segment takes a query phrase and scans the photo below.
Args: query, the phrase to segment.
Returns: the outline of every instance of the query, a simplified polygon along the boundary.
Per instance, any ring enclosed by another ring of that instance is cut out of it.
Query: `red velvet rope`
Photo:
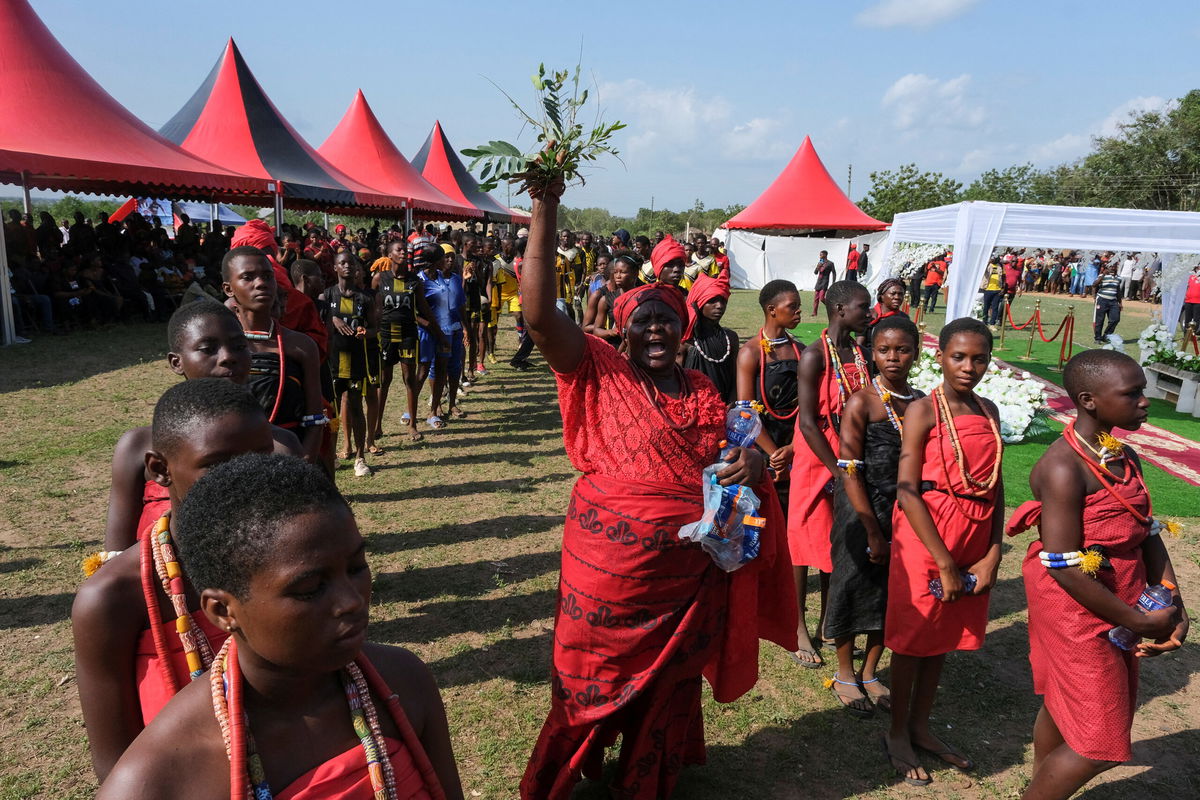
[[[1064,319],[1064,324],[1066,328],[1062,342],[1060,346],[1060,357],[1059,362],[1060,366],[1070,358],[1073,347],[1074,316],[1072,315]]]
[[[1065,317],[1053,336],[1049,338],[1045,337],[1041,322],[1040,311],[1039,311],[1034,314],[1037,318],[1037,332],[1042,341],[1048,343],[1054,341],[1064,329],[1067,323],[1068,317]]]
[[[1016,324],[1011,314],[1011,304],[1006,304],[1009,323],[1014,330],[1022,330],[1026,328],[1038,318],[1039,312],[1036,308],[1034,313],[1027,322],[1021,325]]]

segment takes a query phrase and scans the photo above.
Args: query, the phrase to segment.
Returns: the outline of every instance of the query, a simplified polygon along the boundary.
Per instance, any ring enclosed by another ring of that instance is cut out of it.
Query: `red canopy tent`
[[[275,107],[251,72],[231,37],[207,78],[188,101],[159,131],[189,152],[244,173],[280,182],[282,195],[297,207],[341,209],[361,212],[365,206],[397,213],[404,201],[353,179],[332,165],[305,141]]]
[[[161,137],[108,94],[66,51],[25,0],[0,0],[0,143],[0,182],[21,184],[27,187],[111,194],[128,193],[207,198],[254,194],[267,196],[266,180],[229,171],[188,153]]]
[[[419,152],[412,160],[412,165],[422,173],[423,177],[456,202],[480,209],[489,221],[528,224],[530,220],[529,216],[508,208],[480,190],[478,185],[447,140],[439,121],[435,121],[435,125]]]
[[[764,230],[799,233],[804,231],[831,230],[876,231],[885,229],[888,224],[871,217],[859,209],[840,188],[830,175],[813,147],[810,137],[806,136],[801,146],[786,167],[769,187],[749,206],[724,224],[725,228]]]
[[[426,212],[425,216],[450,219],[483,218],[483,212],[471,205],[456,202],[423,178],[389,138],[360,89],[338,125],[318,149],[318,153],[346,174],[365,183],[370,183],[389,194],[406,199],[413,209]]]

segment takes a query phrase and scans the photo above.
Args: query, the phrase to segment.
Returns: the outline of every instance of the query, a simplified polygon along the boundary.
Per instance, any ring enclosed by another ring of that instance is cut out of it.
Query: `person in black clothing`
[[[682,343],[682,366],[699,371],[711,380],[725,404],[730,406],[736,398],[739,340],[735,332],[719,325],[726,310],[730,294],[728,272],[723,270],[715,279],[703,273],[698,275],[687,296],[688,321]]]
[[[824,298],[835,271],[835,266],[828,258],[828,251],[821,250],[818,261],[814,270],[817,280],[814,288],[813,315],[816,315]]]
[[[372,281],[379,324],[379,342],[382,367],[378,405],[372,433],[378,437],[395,364],[400,364],[406,391],[406,410],[401,418],[413,443],[424,438],[416,426],[417,400],[428,374],[428,365],[422,365],[418,358],[417,328],[435,325],[417,271],[441,259],[444,252],[436,245],[425,245],[414,252],[412,266],[406,264],[403,241],[395,240],[388,244],[388,257],[393,268],[376,273]],[[368,427],[372,427],[372,421],[368,419]]]
[[[350,251],[342,251],[335,256],[334,262],[337,284],[325,290],[317,306],[324,309],[330,344],[328,362],[333,380],[333,392],[340,419],[344,420],[347,449],[352,445],[355,460],[354,473],[358,478],[373,474],[365,459],[367,426],[363,407],[363,394],[367,378],[367,338],[376,334],[376,303],[360,289],[362,264]],[[304,261],[318,271],[316,262]]]

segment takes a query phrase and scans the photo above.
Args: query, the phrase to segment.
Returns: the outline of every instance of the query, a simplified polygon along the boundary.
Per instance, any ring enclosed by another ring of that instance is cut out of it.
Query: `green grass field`
[[[388,435],[373,479],[356,479],[344,468],[337,476],[368,539],[374,581],[371,638],[409,647],[430,664],[443,690],[464,787],[469,798],[511,798],[549,703],[548,668],[562,520],[575,474],[564,455],[552,377],[542,368],[521,374],[502,365],[463,401],[469,416],[415,446]],[[162,326],[135,326],[42,340],[0,354],[0,588],[0,800],[91,797],[95,792],[74,684],[69,613],[83,554],[97,548],[103,530],[111,449],[123,429],[146,423],[158,395],[176,380],[164,366]],[[980,767],[972,777],[936,768],[934,784],[923,791],[898,785],[876,743],[887,719],[857,720],[845,714],[821,683],[832,672],[799,670],[777,647],[762,647],[760,683],[744,698],[727,706],[705,700],[709,765],[684,771],[676,797],[701,800],[742,796],[770,798],[1012,798],[1018,795],[1030,773],[1030,729],[1038,706],[1030,685],[1020,557],[1029,539],[1008,540],[984,650],[949,657],[934,717],[940,733],[974,757]],[[1133,761],[1106,774],[1085,796],[1091,800],[1162,795],[1175,798],[1200,796],[1195,756],[1200,750],[1197,650],[1193,647],[1144,664]],[[1182,539],[1169,541],[1185,593],[1200,582],[1199,536],[1195,519]],[[1045,442],[1030,442],[1008,449],[1006,472],[1010,507]],[[751,292],[737,292],[727,321],[745,337],[758,331],[758,311]],[[1174,491],[1151,474],[1150,487],[1165,505]],[[575,798],[608,797],[600,786],[584,784]],[[516,340],[505,330],[501,350],[510,353]]]

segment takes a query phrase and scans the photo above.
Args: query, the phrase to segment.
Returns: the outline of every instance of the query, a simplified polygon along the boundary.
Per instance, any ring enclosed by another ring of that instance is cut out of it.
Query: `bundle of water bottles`
[[[678,534],[681,539],[698,542],[720,568],[728,572],[736,570],[756,557],[760,546],[760,535],[766,521],[758,515],[760,500],[751,488],[741,485],[721,486],[716,474],[728,465],[724,460],[733,449],[753,447],[763,427],[758,413],[749,401],[739,401],[726,414],[726,435],[718,461],[703,470],[704,514],[698,521],[682,526]]]

